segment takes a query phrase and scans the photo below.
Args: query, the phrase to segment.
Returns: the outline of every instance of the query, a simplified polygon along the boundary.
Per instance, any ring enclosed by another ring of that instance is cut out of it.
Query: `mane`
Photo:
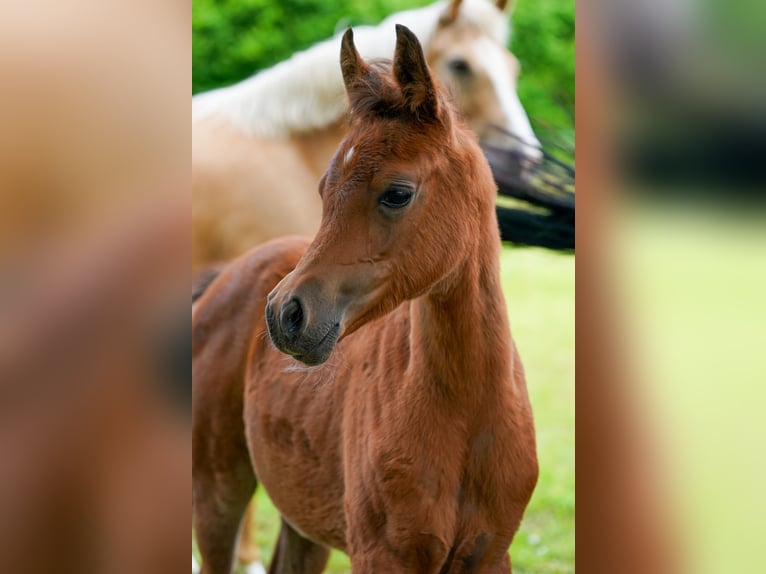
[[[192,122],[215,117],[248,135],[264,137],[286,137],[293,133],[326,127],[343,117],[348,105],[338,60],[341,34],[337,35],[293,56],[287,60],[234,85],[199,94],[192,98]],[[447,0],[442,0],[426,7],[399,12],[388,17],[376,26],[360,26],[354,28],[356,45],[365,60],[389,57],[395,46],[394,26],[401,23],[412,30],[426,49],[448,4]],[[459,17],[474,24],[495,40],[507,46],[510,34],[507,16],[488,0],[463,0]]]

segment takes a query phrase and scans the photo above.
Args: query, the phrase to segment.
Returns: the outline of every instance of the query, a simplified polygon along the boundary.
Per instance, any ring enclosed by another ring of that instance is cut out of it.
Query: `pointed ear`
[[[510,6],[514,2],[507,0],[497,0],[496,2],[496,6],[499,10],[503,11]]]
[[[394,57],[393,69],[394,75],[402,91],[408,108],[419,117],[438,117],[439,110],[438,99],[422,48],[416,36],[405,26],[396,24],[397,42]]]
[[[372,76],[376,74],[372,69],[361,57],[355,47],[353,37],[353,30],[348,28],[342,38],[340,56],[340,64],[345,87],[352,105],[363,95],[368,94],[372,88]]]
[[[456,21],[459,13],[459,9],[462,2],[462,0],[451,0],[449,5],[446,11],[441,16],[439,21],[439,25],[444,26],[448,25]]]

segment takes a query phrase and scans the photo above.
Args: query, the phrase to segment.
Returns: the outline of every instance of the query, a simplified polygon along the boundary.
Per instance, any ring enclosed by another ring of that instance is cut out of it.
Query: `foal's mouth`
[[[320,340],[306,351],[302,350],[279,349],[283,352],[293,357],[297,360],[309,366],[316,366],[322,364],[327,360],[334,349],[340,334],[340,324],[335,322]]]

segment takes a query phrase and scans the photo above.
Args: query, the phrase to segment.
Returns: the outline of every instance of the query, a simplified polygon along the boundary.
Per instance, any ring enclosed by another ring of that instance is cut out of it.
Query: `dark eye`
[[[469,64],[465,59],[461,58],[456,58],[448,62],[449,68],[455,75],[465,77],[469,76],[471,73],[471,68]]]
[[[389,208],[396,209],[402,208],[408,205],[413,197],[414,192],[410,187],[396,186],[391,186],[379,197],[378,202],[379,204]]]

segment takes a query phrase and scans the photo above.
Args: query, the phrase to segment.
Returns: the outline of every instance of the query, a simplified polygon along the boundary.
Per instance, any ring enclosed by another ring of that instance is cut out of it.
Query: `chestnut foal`
[[[533,423],[522,366],[510,334],[498,270],[500,242],[494,206],[496,188],[483,153],[432,80],[417,38],[399,25],[393,66],[364,63],[354,46],[352,31],[346,31],[341,48],[341,67],[353,114],[352,128],[340,146],[319,186],[324,210],[321,227],[313,242],[296,238],[277,240],[256,248],[227,267],[200,298],[193,311],[193,513],[204,574],[230,573],[242,515],[258,482],[264,486],[284,518],[270,573],[321,573],[332,546],[349,554],[354,573],[510,573],[508,550],[534,488],[538,475]]]

